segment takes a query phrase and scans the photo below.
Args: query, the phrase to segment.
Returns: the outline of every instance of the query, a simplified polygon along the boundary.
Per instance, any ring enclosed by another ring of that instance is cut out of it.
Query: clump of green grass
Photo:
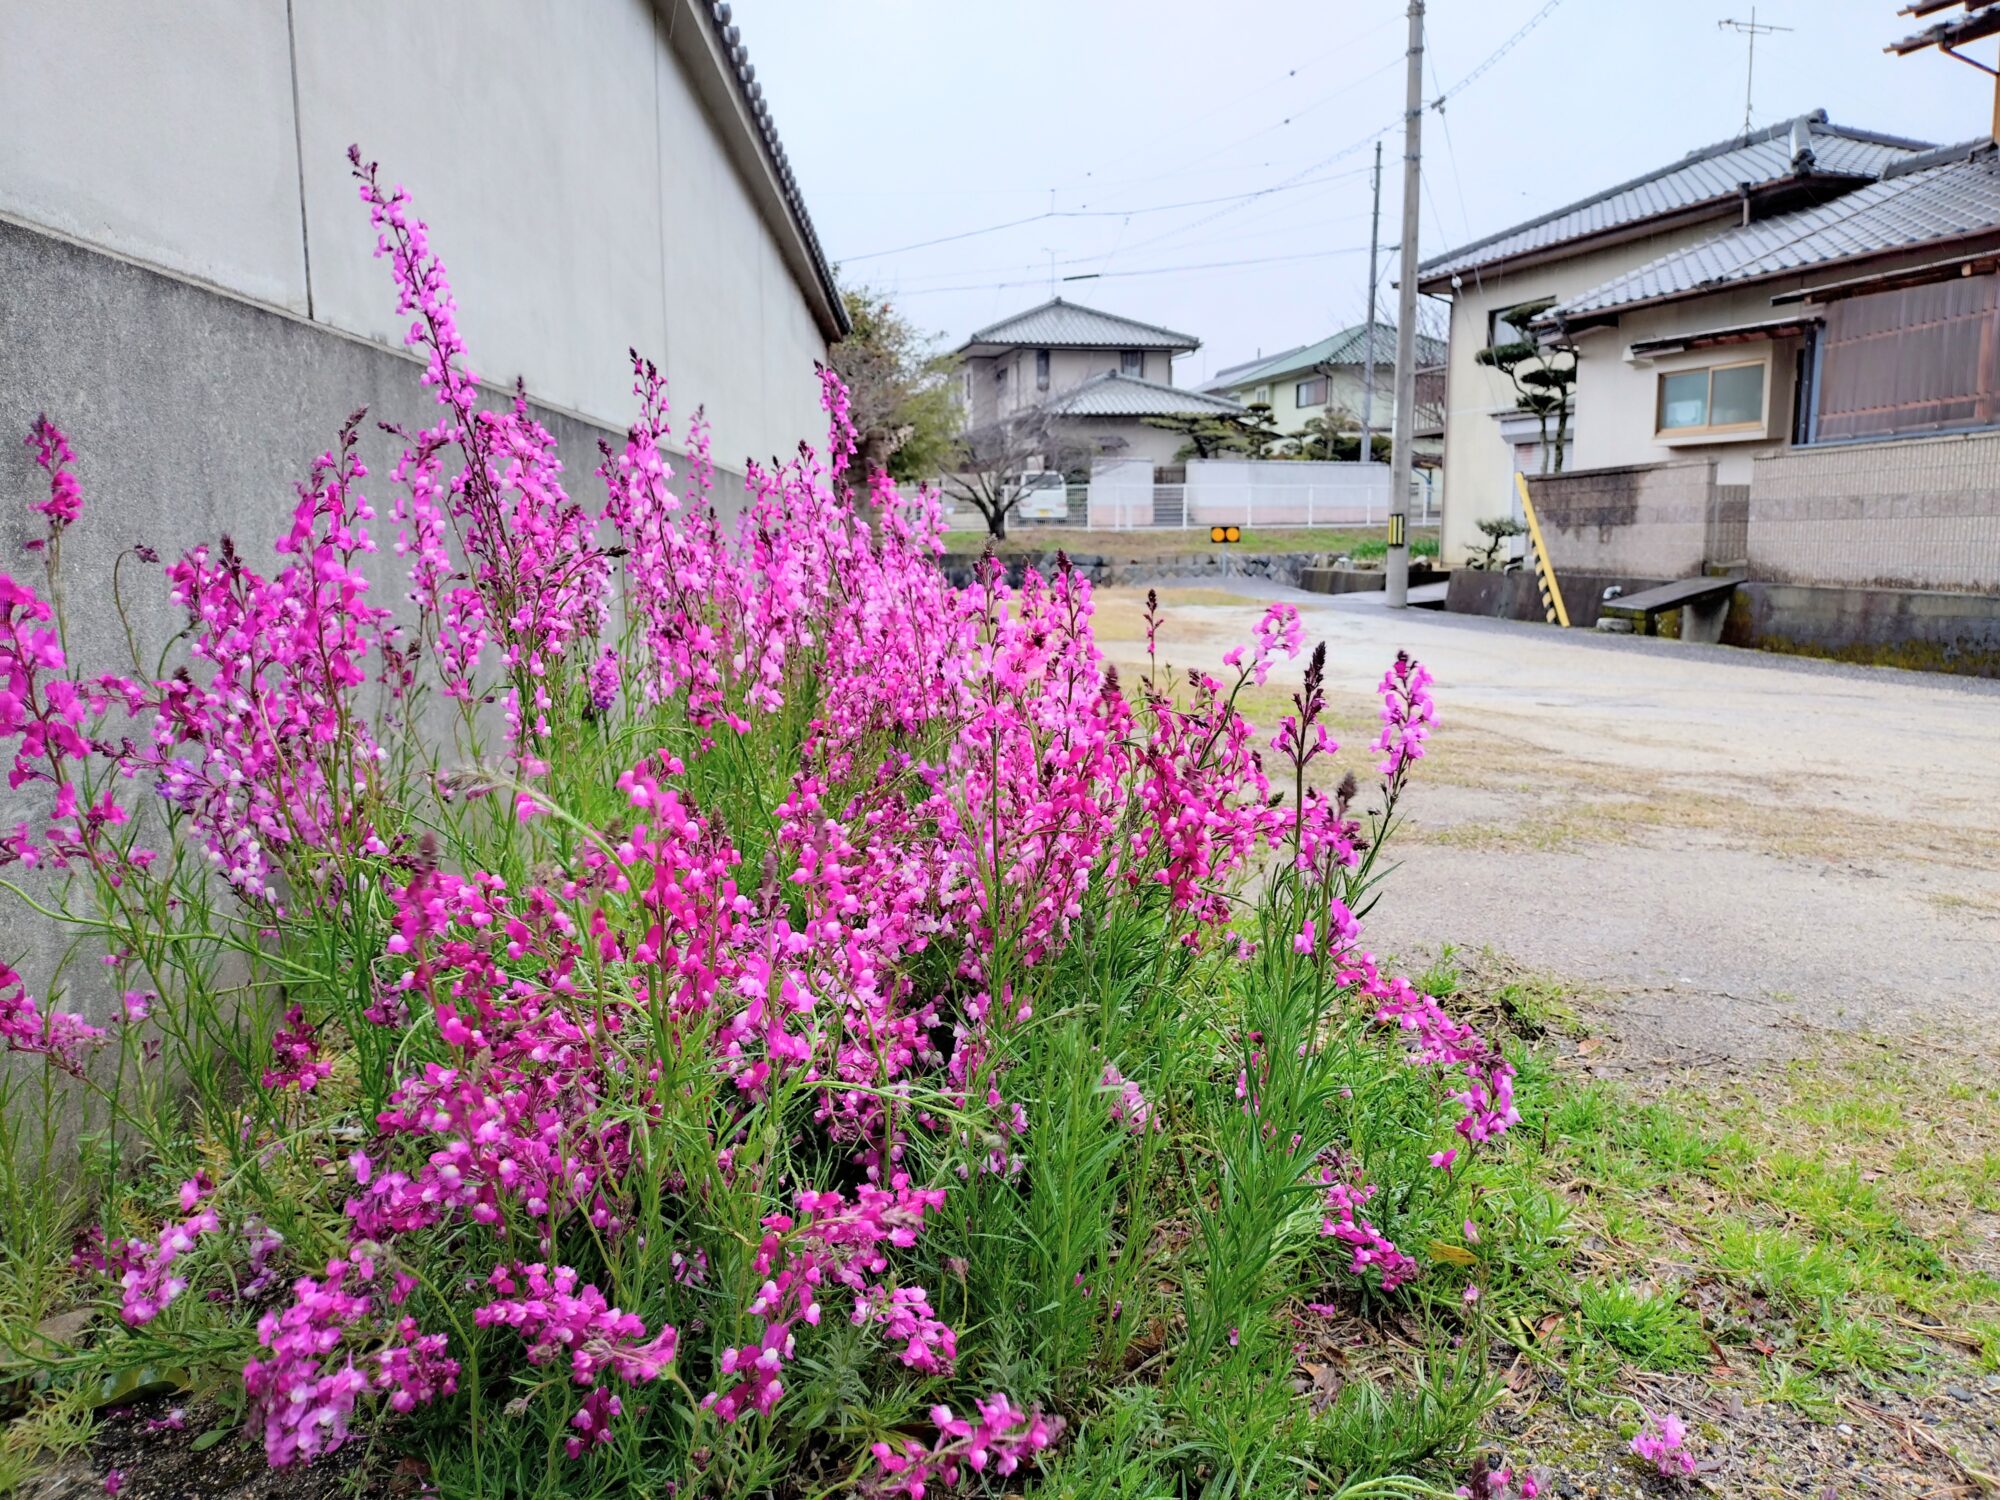
[[[2000,1366],[2000,1281],[1978,1268],[1973,1214],[1990,1212],[2000,1131],[2000,1092],[1972,1062],[1931,1054],[1923,1065],[1861,1046],[1726,1086],[1691,1078],[1649,1090],[1582,1075],[1547,1051],[1524,1051],[1517,1093],[1535,1128],[1517,1134],[1480,1189],[1505,1204],[1505,1227],[1482,1240],[1476,1271],[1488,1328],[1568,1380],[1573,1410],[1611,1412],[1628,1377],[1706,1372],[1816,1418],[1834,1411],[1843,1382],[1866,1387],[1891,1375],[1918,1388]],[[1578,1011],[1577,995],[1559,982],[1517,974],[1488,954],[1467,965],[1449,951],[1425,982],[1471,989],[1460,1004],[1497,1009],[1518,1032],[1531,1035]]]
[[[1708,1343],[1698,1315],[1682,1304],[1678,1287],[1650,1288],[1631,1282],[1586,1282],[1580,1290],[1580,1326],[1586,1336],[1603,1342],[1640,1369],[1663,1372],[1700,1369],[1708,1357]]]

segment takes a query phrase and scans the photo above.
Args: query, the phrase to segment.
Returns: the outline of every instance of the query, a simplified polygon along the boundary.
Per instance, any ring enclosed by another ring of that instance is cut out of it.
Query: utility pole
[[[1372,461],[1372,427],[1375,372],[1375,330],[1377,315],[1379,226],[1380,221],[1382,145],[1378,139],[1375,146],[1369,277],[1366,323],[1366,344],[1359,462]]]
[[[1746,97],[1743,134],[1747,137],[1752,129],[1752,106],[1754,83],[1754,61],[1755,43],[1758,36],[1791,31],[1795,28],[1759,23],[1756,18],[1756,8],[1752,5],[1749,22],[1730,19],[1718,20],[1718,29],[1731,29],[1748,36],[1748,61],[1746,73]]]
[[[1420,184],[1421,180],[1422,60],[1424,36],[1424,0],[1410,0],[1405,130],[1403,219],[1398,312],[1389,533],[1385,564],[1385,603],[1392,608],[1407,607],[1409,556],[1407,526],[1413,466],[1412,441],[1414,412]]]

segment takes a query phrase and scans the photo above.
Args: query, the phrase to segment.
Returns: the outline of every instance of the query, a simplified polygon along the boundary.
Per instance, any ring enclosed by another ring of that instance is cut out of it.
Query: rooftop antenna
[[[1748,59],[1746,71],[1746,92],[1743,134],[1747,137],[1752,131],[1752,103],[1754,83],[1754,65],[1755,45],[1758,35],[1792,32],[1794,28],[1758,22],[1756,8],[1752,6],[1749,21],[1726,19],[1718,21],[1718,29],[1734,30],[1748,37]]]
[[[1911,0],[1897,14],[1924,18],[1962,3],[1964,12],[1963,16],[1935,23],[1923,30],[1894,43],[1885,49],[1900,56],[1933,47],[1945,55],[1970,65],[1996,77],[1996,86],[1992,135],[2000,141],[2000,71],[1956,50],[1967,43],[2000,33],[2000,0]]]

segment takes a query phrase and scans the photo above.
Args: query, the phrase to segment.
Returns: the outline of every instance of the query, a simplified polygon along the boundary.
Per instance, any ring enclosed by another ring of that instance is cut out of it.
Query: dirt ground
[[[1051,553],[1062,549],[1077,557],[1093,556],[1141,561],[1180,557],[1205,546],[1205,526],[1184,530],[1157,528],[1094,530],[1061,525],[1042,525],[1016,522],[997,549],[1004,553]],[[1379,559],[1383,530],[1378,526],[1248,529],[1231,552],[1238,555],[1344,552],[1372,542]],[[988,539],[982,529],[950,531],[945,539],[948,550],[975,555],[984,549]],[[1436,528],[1411,527],[1412,542],[1420,554],[1435,550]]]
[[[1604,1015],[1592,1017],[1632,1066],[1752,1067],[1803,1053],[1816,1033],[1920,1034],[2000,1052],[2000,684],[1382,607],[1379,594],[1334,599],[1266,588],[1254,596],[1163,589],[1162,652],[1175,663],[1219,670],[1221,653],[1247,636],[1270,596],[1297,601],[1313,640],[1327,640],[1333,710],[1358,746],[1372,730],[1371,691],[1399,647],[1411,650],[1435,673],[1439,723],[1389,887],[1368,928],[1373,947],[1414,967],[1444,944],[1490,949],[1596,992]],[[1142,589],[1101,591],[1099,632],[1109,657],[1127,667],[1143,664]],[[1252,706],[1258,719],[1284,711],[1275,690]]]

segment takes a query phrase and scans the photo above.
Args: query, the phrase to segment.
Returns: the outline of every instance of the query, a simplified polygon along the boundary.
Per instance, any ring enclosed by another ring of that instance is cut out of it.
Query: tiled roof
[[[1059,297],[975,332],[962,348],[984,345],[1013,347],[1193,350],[1199,347],[1199,339],[1175,331],[1068,302]]]
[[[1233,399],[1146,380],[1111,371],[1093,377],[1049,401],[1049,408],[1069,417],[1127,417],[1230,414],[1243,412],[1243,407]]]
[[[1776,183],[1794,175],[1789,136],[1796,121],[1789,121],[1703,148],[1674,163],[1425,262],[1419,272],[1423,282],[1592,237],[1709,202],[1734,198],[1742,187]],[[1879,177],[1895,163],[1931,149],[1930,144],[1829,123],[1823,110],[1803,118],[1809,130],[1816,175]]]
[[[1571,321],[1600,316],[1623,307],[1678,297],[1845,260],[1896,251],[1984,232],[2000,232],[2000,153],[1982,144],[1951,148],[1914,159],[1885,178],[1831,202],[1732,228],[1706,241],[1658,259],[1562,303],[1548,315]]]
[[[1322,364],[1362,366],[1367,357],[1368,336],[1367,325],[1355,325],[1318,342],[1262,360],[1227,368],[1205,383],[1201,389],[1212,391],[1234,389],[1266,381],[1295,371],[1310,370]],[[1396,357],[1396,328],[1379,321],[1373,325],[1376,364],[1393,369]],[[1446,360],[1446,342],[1420,333],[1417,337],[1417,360],[1420,365],[1440,365]]]
[[[734,72],[734,82],[744,107],[754,121],[785,203],[795,220],[841,336],[851,331],[851,324],[835,276],[825,256],[808,213],[754,66],[750,63],[739,27],[732,22],[732,5],[725,0],[713,0],[705,7],[727,67]]]
[[[1220,390],[1235,384],[1243,374],[1280,360],[1284,360],[1308,347],[1302,344],[1272,356],[1260,355],[1253,359],[1219,369],[1201,388],[1209,390]]]

